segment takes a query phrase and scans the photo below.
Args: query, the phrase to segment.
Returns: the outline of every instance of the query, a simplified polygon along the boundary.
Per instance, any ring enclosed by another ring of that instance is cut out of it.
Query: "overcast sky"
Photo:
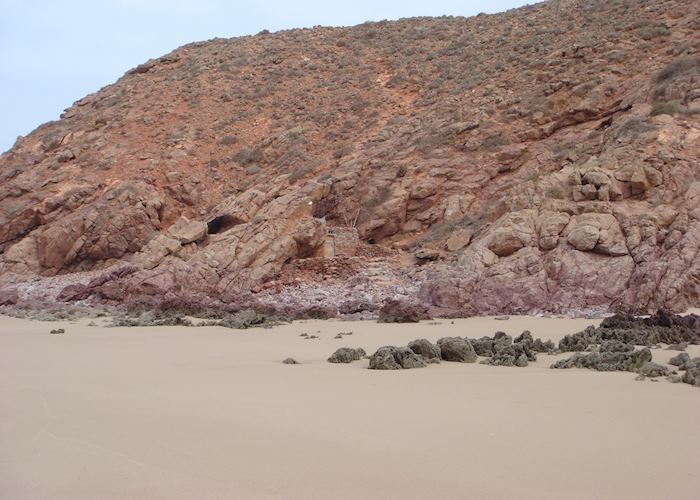
[[[275,30],[318,25],[346,26],[371,21],[418,16],[456,15],[469,16],[481,12],[494,13],[529,3],[521,0],[355,0],[340,2],[328,0],[245,0],[0,0],[0,153],[10,148],[18,135],[26,135],[42,123],[58,118],[61,112],[75,101],[118,79],[127,70],[153,57],[158,57],[186,43],[214,38],[254,34],[263,29]]]

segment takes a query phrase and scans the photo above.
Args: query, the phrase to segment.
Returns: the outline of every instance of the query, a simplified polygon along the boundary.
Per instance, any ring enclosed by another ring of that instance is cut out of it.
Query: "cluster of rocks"
[[[700,385],[700,358],[691,358],[687,353],[682,352],[670,359],[669,364],[686,373],[682,377],[678,377],[675,372],[660,364],[653,362],[650,347],[657,347],[662,343],[669,344],[667,350],[684,351],[691,344],[700,344],[700,316],[693,314],[682,316],[660,309],[656,314],[646,317],[618,314],[605,318],[597,328],[592,326],[572,335],[565,336],[559,343],[559,350],[563,352],[576,352],[571,357],[556,362],[550,367],[556,369],[577,367],[605,371],[626,371],[638,373],[638,380],[665,376],[671,382],[684,382],[696,386]],[[637,351],[635,346],[645,346]]]
[[[50,330],[50,334],[61,334],[65,333],[65,330],[62,328],[58,328],[60,329],[54,329]]]
[[[584,351],[591,346],[599,345],[604,342],[614,340],[627,344],[646,346],[651,346],[661,343],[673,345],[686,344],[700,344],[700,316],[693,314],[683,316],[670,313],[663,309],[648,318],[617,314],[604,319],[598,327],[589,327],[582,331],[575,334],[565,336],[559,343],[559,349],[564,352],[575,351]]]
[[[593,351],[584,353],[578,352],[568,358],[558,361],[551,365],[552,369],[585,368],[600,371],[628,371],[651,377],[667,376],[671,374],[667,368],[652,361],[652,355],[649,348],[643,348],[635,351],[635,345],[622,343],[618,341],[606,341]]]
[[[682,352],[668,361],[670,365],[677,366],[679,370],[685,372],[681,379],[685,383],[698,387],[700,387],[700,357],[691,358],[687,353]]]
[[[378,349],[370,358],[369,369],[407,369],[424,367],[428,364],[446,361],[468,363],[473,363],[477,361],[479,356],[486,356],[480,363],[498,366],[513,366],[522,367],[527,366],[529,361],[536,361],[536,352],[552,352],[555,345],[551,342],[533,338],[530,332],[526,331],[514,339],[502,332],[498,332],[492,337],[483,337],[479,339],[473,339],[457,337],[446,337],[439,339],[435,345],[426,339],[418,339],[411,342],[405,347],[385,346]]]
[[[526,330],[519,336],[514,339],[503,332],[497,332],[493,338],[488,337],[472,340],[478,355],[487,356],[481,363],[497,366],[514,366],[523,367],[527,366],[530,361],[536,361],[536,353],[552,353],[555,349],[555,345],[551,340],[543,341],[540,339],[534,339],[529,331]]]
[[[269,328],[279,324],[285,319],[272,315],[265,314],[251,309],[242,310],[237,312],[204,312],[193,314],[191,316],[203,320],[196,323],[191,320],[181,311],[175,311],[153,309],[145,311],[116,314],[108,326],[115,327],[179,326],[220,326],[233,329],[245,329],[255,327]]]

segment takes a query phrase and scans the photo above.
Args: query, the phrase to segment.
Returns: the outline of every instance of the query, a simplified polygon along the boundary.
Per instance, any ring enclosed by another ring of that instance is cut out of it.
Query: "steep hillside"
[[[326,315],[374,310],[390,297],[423,303],[442,315],[504,312],[683,309],[700,305],[700,6],[694,0],[556,0],[499,14],[462,18],[418,18],[341,28],[302,29],[191,44],[134,68],[114,84],[76,102],[58,121],[44,124],[0,157],[0,303],[74,302],[235,308],[249,306]]]

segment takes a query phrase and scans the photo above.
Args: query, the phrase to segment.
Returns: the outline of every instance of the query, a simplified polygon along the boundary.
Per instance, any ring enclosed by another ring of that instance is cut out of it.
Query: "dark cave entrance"
[[[227,231],[229,229],[241,223],[239,219],[233,216],[229,215],[221,215],[214,218],[207,223],[208,234],[216,234]]]

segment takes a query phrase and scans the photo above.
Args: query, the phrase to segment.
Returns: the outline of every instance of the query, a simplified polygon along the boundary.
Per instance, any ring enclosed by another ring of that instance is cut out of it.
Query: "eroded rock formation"
[[[319,317],[372,314],[390,299],[427,307],[433,315],[451,316],[484,313],[683,310],[700,304],[700,4],[691,0],[669,0],[661,3],[555,0],[495,15],[369,23],[351,28],[313,28],[187,45],[129,71],[120,80],[74,103],[58,120],[41,126],[0,157],[0,302],[30,304],[60,300],[119,305],[164,303],[217,308],[246,307]]]

